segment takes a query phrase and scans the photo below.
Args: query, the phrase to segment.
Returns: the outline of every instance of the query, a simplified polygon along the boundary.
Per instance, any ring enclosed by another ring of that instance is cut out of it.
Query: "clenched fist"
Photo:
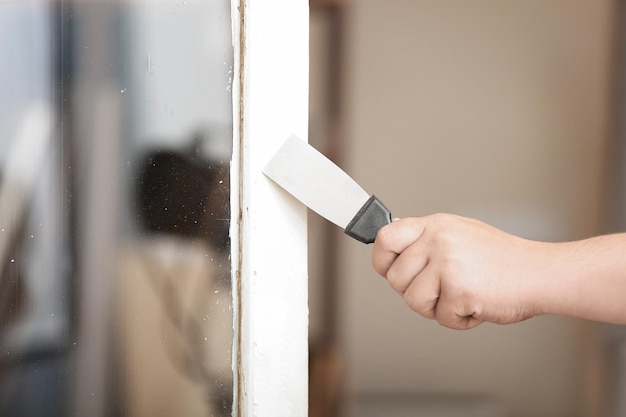
[[[379,231],[373,248],[372,259],[374,269],[387,280],[390,286],[401,295],[412,310],[445,326],[456,329],[468,329],[486,321],[501,324],[515,323],[538,314],[559,314],[617,323],[626,323],[626,235],[612,235],[575,242],[551,243],[522,239],[476,220],[445,214],[437,214],[431,216],[396,220]]]

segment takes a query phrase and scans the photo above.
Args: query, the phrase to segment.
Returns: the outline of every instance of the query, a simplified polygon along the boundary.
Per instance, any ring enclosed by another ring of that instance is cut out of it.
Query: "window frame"
[[[306,0],[273,0],[259,1],[231,0],[233,28],[235,81],[233,85],[234,134],[231,173],[232,240],[234,316],[233,367],[235,378],[233,416],[278,417],[306,416],[308,412],[308,334],[307,233],[306,208],[277,187],[262,174],[262,168],[291,133],[308,140],[308,46],[309,6]]]

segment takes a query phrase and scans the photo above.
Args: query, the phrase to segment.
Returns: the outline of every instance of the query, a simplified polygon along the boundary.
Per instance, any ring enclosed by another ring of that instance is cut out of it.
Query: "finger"
[[[460,330],[466,330],[477,326],[484,321],[478,319],[473,315],[473,311],[469,310],[465,304],[458,300],[448,297],[447,297],[445,293],[440,295],[440,299],[434,312],[436,321],[443,326],[453,329]]]
[[[406,303],[412,310],[429,319],[435,319],[435,313],[439,302],[441,287],[439,277],[434,266],[428,264],[421,272],[410,284],[404,293],[403,297]]]
[[[374,268],[381,276],[386,277],[387,272],[397,257],[402,252],[419,238],[423,232],[424,228],[424,221],[420,218],[408,218],[398,220],[391,223],[380,229],[375,240],[372,251],[372,264]]]
[[[404,294],[411,283],[423,270],[428,263],[429,255],[427,244],[424,239],[418,239],[406,249],[400,253],[389,268],[386,275],[387,280],[390,286],[400,294]]]
[[[476,318],[471,310],[464,304],[462,304],[452,297],[447,297],[445,293],[442,293],[440,276],[433,265],[427,265],[424,269],[411,283],[405,292],[403,297],[408,306],[414,311],[427,318],[437,320],[438,323],[446,327],[459,330],[466,330],[475,327],[485,321]]]

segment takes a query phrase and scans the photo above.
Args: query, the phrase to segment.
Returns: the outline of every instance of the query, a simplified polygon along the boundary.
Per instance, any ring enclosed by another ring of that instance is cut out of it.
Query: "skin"
[[[374,269],[387,280],[390,286],[401,295],[412,310],[427,318],[437,320],[441,325],[455,329],[470,329],[484,322],[503,324],[515,323],[540,314],[553,314],[626,325],[626,234],[605,235],[573,242],[548,243],[523,239],[476,220],[447,214],[436,214],[427,217],[397,219],[379,231],[372,250],[372,261]]]

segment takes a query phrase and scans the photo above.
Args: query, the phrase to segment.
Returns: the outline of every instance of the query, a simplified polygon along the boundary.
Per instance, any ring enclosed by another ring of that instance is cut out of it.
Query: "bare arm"
[[[411,309],[448,327],[460,329],[471,328],[485,321],[504,324],[517,322],[538,314],[557,314],[605,322],[626,324],[626,234],[607,235],[574,242],[548,243],[522,239],[478,221],[456,216],[439,214],[420,218],[409,218],[395,221],[380,231],[374,244],[372,256],[373,266],[405,300]]]

